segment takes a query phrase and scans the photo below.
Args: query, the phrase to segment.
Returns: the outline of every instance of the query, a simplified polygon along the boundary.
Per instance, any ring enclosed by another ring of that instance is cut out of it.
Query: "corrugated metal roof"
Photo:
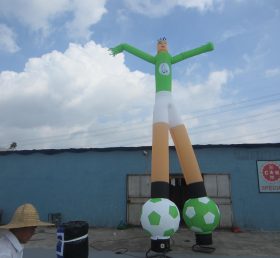
[[[92,152],[101,152],[124,151],[150,150],[153,148],[150,146],[140,146],[138,147],[119,147],[97,148],[78,148],[56,149],[48,149],[20,150],[12,150],[0,151],[0,155],[8,155],[13,154],[28,155],[36,153],[40,153],[48,155],[52,155],[67,152],[77,153]],[[211,144],[207,145],[193,145],[194,150],[195,149],[222,148],[262,148],[267,147],[278,148],[280,147],[280,143],[258,143],[254,144],[227,144],[229,145],[221,144],[215,145]],[[175,149],[175,147],[170,145],[170,149]]]

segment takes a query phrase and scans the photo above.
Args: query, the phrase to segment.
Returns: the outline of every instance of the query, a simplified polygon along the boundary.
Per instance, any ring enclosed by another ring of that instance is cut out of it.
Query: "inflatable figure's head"
[[[165,37],[161,38],[160,38],[157,43],[157,51],[158,53],[164,51],[166,51],[167,53],[168,49],[168,45],[167,41]]]

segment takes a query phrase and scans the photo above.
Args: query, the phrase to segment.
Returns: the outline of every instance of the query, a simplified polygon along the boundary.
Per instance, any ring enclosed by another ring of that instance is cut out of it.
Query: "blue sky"
[[[202,45],[210,41],[216,46],[214,51],[181,62],[173,66],[173,95],[190,135],[193,144],[222,144],[279,142],[280,82],[279,46],[280,2],[276,0],[156,0],[65,0],[41,1],[3,0],[0,3],[0,110],[0,149],[7,149],[12,142],[16,142],[20,149],[102,147],[151,145],[151,131],[154,96],[154,66],[127,53],[113,57],[109,55],[108,48],[125,42],[151,54],[156,54],[156,42],[159,37],[165,36],[169,44],[169,52],[173,55]]]

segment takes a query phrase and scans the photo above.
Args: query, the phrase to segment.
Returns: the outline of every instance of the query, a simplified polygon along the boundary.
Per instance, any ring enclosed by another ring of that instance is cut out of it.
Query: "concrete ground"
[[[213,232],[213,245],[216,249],[212,254],[205,254],[192,251],[192,247],[195,243],[195,235],[186,228],[180,228],[178,232],[173,236],[170,242],[172,251],[166,255],[176,258],[189,257],[203,258],[211,256],[220,258],[225,257],[274,257],[280,257],[280,232],[248,232],[234,233],[228,230],[221,230]],[[89,245],[90,257],[107,258],[120,257],[146,257],[146,252],[150,247],[150,239],[142,229],[136,227],[122,230],[107,228],[91,228],[89,231]],[[57,240],[56,239],[56,228],[38,228],[36,233],[28,244],[25,245],[25,249],[24,258],[40,258],[49,258],[56,257],[55,253]]]

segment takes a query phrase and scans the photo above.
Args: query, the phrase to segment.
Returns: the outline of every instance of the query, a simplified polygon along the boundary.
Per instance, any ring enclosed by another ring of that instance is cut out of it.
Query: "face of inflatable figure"
[[[161,40],[162,39],[158,40],[157,46],[157,50],[158,54],[160,52],[166,51],[167,53],[168,49],[168,44],[166,40],[167,39]]]

